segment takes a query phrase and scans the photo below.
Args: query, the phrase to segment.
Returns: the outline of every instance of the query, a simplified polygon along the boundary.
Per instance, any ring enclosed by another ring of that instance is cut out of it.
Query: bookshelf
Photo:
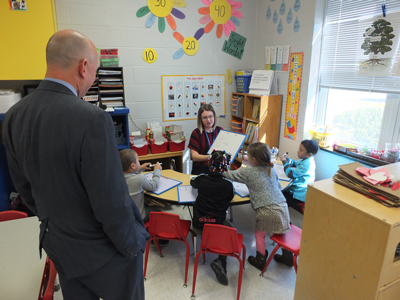
[[[123,80],[123,67],[99,67],[97,71],[97,81],[93,84],[84,97],[84,100],[96,104],[100,101],[101,104],[107,105],[107,107],[125,107],[124,83]]]
[[[240,93],[232,93],[232,104],[238,103],[234,98],[243,98],[243,117],[240,117],[233,113],[231,119],[231,131],[240,132],[237,128],[241,128],[238,124],[241,124],[242,133],[246,133],[249,129],[255,129],[254,125],[258,125],[258,135],[254,135],[258,142],[262,142],[267,144],[271,147],[278,147],[279,141],[282,105],[282,95],[270,95],[266,96]],[[248,144],[250,144],[253,140],[246,140],[243,148],[245,149]],[[235,164],[239,164],[242,162],[237,159],[236,162],[232,163],[233,168],[235,168]],[[236,106],[232,105],[232,109]]]

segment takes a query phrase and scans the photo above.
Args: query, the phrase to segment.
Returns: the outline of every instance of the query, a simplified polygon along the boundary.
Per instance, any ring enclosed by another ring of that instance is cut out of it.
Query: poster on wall
[[[225,75],[162,75],[162,92],[163,114],[163,121],[171,121],[196,119],[199,107],[203,104],[210,104],[213,106],[217,116],[225,116]]]
[[[365,19],[360,21],[359,38],[359,47],[357,56],[357,60],[359,67],[358,72],[358,76],[375,77],[379,77],[398,76],[397,71],[394,67],[398,61],[399,42],[400,24],[398,21],[400,18],[400,13],[395,13],[391,14],[387,14],[386,17],[377,17]]]
[[[26,1],[27,0],[9,0],[10,8],[12,10],[20,10],[25,11],[27,10]]]
[[[287,94],[285,116],[285,124],[284,137],[294,140],[296,140],[297,132],[298,118],[298,114],[300,98],[300,91],[302,74],[303,64],[303,51],[298,53],[292,53],[290,56],[290,65],[288,85]]]

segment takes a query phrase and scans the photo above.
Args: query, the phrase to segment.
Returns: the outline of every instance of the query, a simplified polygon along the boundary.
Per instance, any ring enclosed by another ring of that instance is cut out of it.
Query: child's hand
[[[143,164],[139,167],[143,170],[150,170],[152,169],[148,166],[152,163],[150,163],[148,162]]]
[[[162,170],[162,167],[158,161],[154,167],[154,170]]]
[[[287,156],[282,156],[283,157],[280,157],[281,162],[282,160],[282,164],[286,164],[288,161],[286,157]]]

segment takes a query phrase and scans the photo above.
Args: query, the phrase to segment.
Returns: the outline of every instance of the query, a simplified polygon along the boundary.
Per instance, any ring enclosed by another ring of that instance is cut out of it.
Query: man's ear
[[[79,64],[78,69],[79,73],[82,78],[86,78],[87,73],[87,69],[88,63],[87,59],[83,59]]]

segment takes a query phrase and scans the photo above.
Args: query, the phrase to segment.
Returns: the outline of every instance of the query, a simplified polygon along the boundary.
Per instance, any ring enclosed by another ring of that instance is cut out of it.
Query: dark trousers
[[[101,298],[104,300],[144,300],[143,259],[143,253],[138,254],[133,260],[128,259],[118,252],[112,259],[103,266],[91,274],[70,279],[67,279],[53,251],[50,239],[46,238],[47,232],[43,239],[42,244],[47,254],[54,263],[58,273],[64,300],[97,300]]]
[[[302,214],[303,216],[303,212],[300,204],[301,204],[305,203],[301,201],[294,198],[293,199],[293,194],[288,190],[286,190],[282,192],[286,200],[288,207],[291,207]]]

